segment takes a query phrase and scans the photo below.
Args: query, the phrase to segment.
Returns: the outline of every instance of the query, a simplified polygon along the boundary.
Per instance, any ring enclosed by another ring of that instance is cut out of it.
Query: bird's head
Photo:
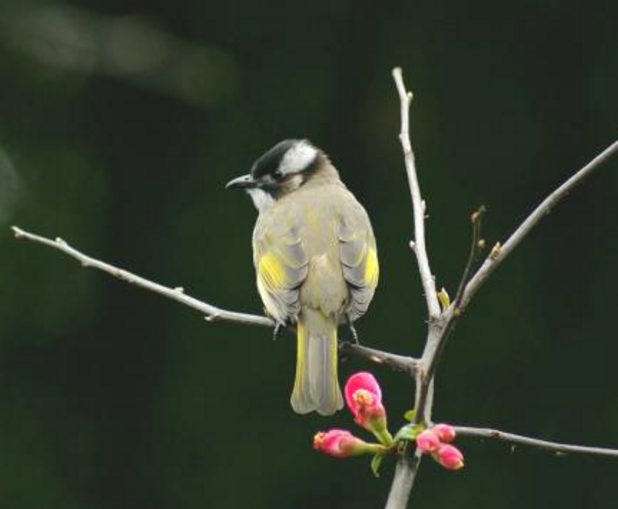
[[[291,139],[282,141],[263,154],[253,165],[249,174],[234,179],[227,183],[226,188],[244,189],[249,193],[257,209],[261,212],[267,209],[278,200],[298,190],[309,183],[327,182],[333,179],[338,179],[338,175],[328,158],[322,151],[306,140]]]

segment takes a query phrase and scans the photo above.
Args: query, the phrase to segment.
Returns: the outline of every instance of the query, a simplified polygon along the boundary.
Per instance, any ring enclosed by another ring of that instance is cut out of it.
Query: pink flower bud
[[[464,467],[463,455],[459,449],[449,444],[442,444],[434,454],[434,459],[442,466],[450,470],[458,470]]]
[[[375,378],[370,373],[364,372],[360,372],[351,376],[348,380],[345,387],[345,396],[347,404],[353,414],[356,423],[372,433],[385,445],[390,446],[392,443],[392,438],[387,429],[386,411],[381,401],[382,397],[381,389]]]
[[[381,405],[382,396],[380,387],[373,375],[367,372],[360,372],[351,376],[348,380],[345,387],[345,398],[349,408],[356,419],[361,411],[364,407]],[[364,392],[355,397],[355,393],[360,390]]]
[[[427,429],[420,433],[416,438],[416,443],[418,448],[424,453],[432,453],[438,450],[441,444],[440,440],[438,436],[433,429]]]
[[[382,448],[377,444],[369,444],[354,436],[348,430],[332,429],[326,432],[319,432],[314,436],[313,443],[313,448],[332,456],[341,458],[368,453],[373,453],[377,452],[376,446]]]
[[[447,424],[436,424],[432,429],[441,441],[445,443],[450,443],[455,439],[456,435],[455,429],[451,426]]]

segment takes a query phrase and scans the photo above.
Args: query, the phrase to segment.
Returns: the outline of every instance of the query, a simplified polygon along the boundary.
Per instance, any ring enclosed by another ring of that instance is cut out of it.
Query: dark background
[[[256,213],[247,197],[222,189],[227,180],[247,171],[254,159],[280,139],[306,136],[327,151],[371,216],[380,249],[381,283],[369,314],[358,324],[363,343],[398,353],[419,354],[424,337],[425,306],[414,258],[409,249],[412,215],[398,135],[399,106],[390,71],[400,64],[414,93],[411,133],[428,210],[428,247],[438,282],[454,293],[468,251],[470,210],[482,203],[488,207],[485,235],[489,245],[504,239],[548,192],[618,137],[618,6],[617,2],[535,1],[298,2],[122,1],[23,2],[0,1],[0,506],[10,508],[377,508],[385,502],[394,462],[385,461],[381,479],[373,479],[366,459],[335,460],[311,451],[311,438],[317,429],[354,426],[346,411],[332,418],[294,415],[288,402],[294,372],[294,341],[287,335],[273,343],[270,330],[223,323],[209,324],[190,309],[108,277],[38,245],[13,240],[11,223],[51,237],[61,236],[86,252],[229,309],[260,312],[249,243]],[[478,294],[452,338],[439,371],[435,420],[503,429],[561,441],[618,447],[618,350],[615,328],[618,240],[618,160],[613,160],[548,216]],[[617,507],[617,462],[597,457],[558,457],[522,448],[461,440],[467,467],[456,475],[425,462],[410,506],[494,508]],[[411,381],[387,369],[370,366],[383,385],[393,429],[413,402]],[[353,361],[342,366],[342,376],[369,366]]]

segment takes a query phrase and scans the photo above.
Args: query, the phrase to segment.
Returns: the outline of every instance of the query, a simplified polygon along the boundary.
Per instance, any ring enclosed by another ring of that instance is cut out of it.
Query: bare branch
[[[482,439],[493,439],[513,444],[527,446],[559,454],[583,454],[598,455],[618,458],[618,449],[614,449],[573,445],[541,440],[510,433],[488,428],[482,428],[455,426],[455,429],[458,436]]]
[[[525,237],[544,215],[548,214],[552,208],[574,188],[610,157],[618,152],[618,141],[616,141],[553,192],[540,204],[511,236],[502,247],[499,242],[493,248],[480,268],[465,287],[461,296],[461,287],[455,300],[448,309],[444,311],[439,322],[434,324],[434,330],[430,329],[427,343],[421,359],[421,367],[418,371],[420,388],[415,408],[419,419],[424,417],[427,392],[440,360],[450,333],[453,329],[461,312],[467,305],[480,286],[499,265]]]
[[[255,325],[272,327],[275,323],[268,317],[228,311],[203,302],[184,293],[184,289],[180,287],[172,288],[153,282],[130,272],[86,255],[75,249],[60,238],[53,240],[27,232],[13,225],[12,229],[17,239],[25,239],[54,248],[78,260],[83,267],[90,267],[100,270],[129,283],[159,294],[188,306],[204,314],[208,321],[230,321],[250,325]]]
[[[581,183],[611,157],[618,152],[618,140],[608,147],[544,199],[515,231],[501,247],[498,243],[467,286],[460,307],[465,308],[471,299],[485,281],[498,266],[504,261],[545,215],[549,214],[552,209],[577,186]]]
[[[390,367],[396,370],[405,372],[413,375],[416,371],[419,361],[415,358],[393,354],[347,342],[341,344],[340,348],[343,353],[348,353],[360,359],[366,360],[378,364],[382,364]]]
[[[618,141],[614,143],[545,199],[511,236],[503,246],[497,243],[476,273],[472,277],[472,270],[484,242],[480,234],[480,212],[472,215],[473,229],[473,240],[469,260],[453,303],[441,313],[434,281],[429,265],[425,244],[424,229],[424,204],[420,193],[413,154],[409,138],[409,107],[412,95],[406,91],[400,68],[395,68],[393,74],[401,102],[401,130],[400,139],[403,149],[414,209],[415,231],[416,239],[411,244],[416,254],[430,317],[427,338],[422,357],[418,361],[414,375],[416,384],[415,407],[415,422],[430,420],[433,403],[433,379],[449,336],[463,310],[481,285],[529,232],[560,200],[618,150]],[[592,448],[551,443],[496,431],[471,428],[458,428],[462,435],[491,438],[563,452],[578,452],[615,456],[616,452],[608,449]],[[405,509],[420,464],[404,454],[398,463],[387,504],[387,509]]]
[[[403,453],[399,456],[395,471],[394,476],[385,509],[405,509],[407,505],[421,461],[422,454],[417,450],[414,455],[410,456]]]
[[[417,396],[415,404],[415,413],[417,422],[430,418],[432,403],[429,397],[429,391],[438,365],[440,361],[450,335],[461,312],[460,304],[467,284],[472,276],[475,265],[484,246],[484,242],[481,236],[482,219],[486,208],[482,206],[471,214],[472,232],[472,238],[469,256],[454,300],[450,306],[444,310],[439,320],[430,325],[429,333],[419,368],[417,372]]]
[[[53,240],[23,230],[13,225],[12,229],[16,238],[32,241],[58,250],[77,260],[84,267],[91,267],[109,274],[121,280],[161,295],[181,303],[204,314],[208,322],[223,321],[233,322],[248,325],[274,327],[274,321],[267,317],[225,310],[199,300],[186,294],[183,288],[179,287],[173,288],[164,286],[122,269],[89,256],[72,247],[60,238]],[[374,349],[352,344],[345,344],[342,348],[349,354],[366,361],[385,365],[397,370],[414,373],[418,363],[417,359],[389,353]]]
[[[416,170],[415,159],[409,136],[409,109],[412,98],[412,93],[407,91],[404,83],[401,68],[397,67],[392,72],[400,98],[401,110],[401,130],[399,138],[403,149],[406,169],[410,188],[414,214],[414,229],[415,239],[411,244],[417,259],[423,288],[425,295],[430,320],[436,320],[440,315],[440,308],[435,287],[434,279],[430,267],[426,249],[424,224],[425,218],[425,203],[422,198]]]
[[[481,236],[482,220],[484,214],[486,210],[484,206],[480,206],[476,211],[472,213],[470,218],[472,225],[472,238],[469,257],[460,282],[455,298],[453,302],[456,313],[457,312],[466,287],[473,275],[475,266],[485,245],[485,243]]]

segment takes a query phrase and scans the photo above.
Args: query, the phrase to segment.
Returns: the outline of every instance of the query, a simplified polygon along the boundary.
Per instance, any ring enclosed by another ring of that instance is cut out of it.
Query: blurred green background
[[[415,1],[240,2],[88,0],[61,2],[0,0],[0,506],[10,508],[377,508],[383,505],[391,479],[393,461],[384,463],[381,479],[373,479],[365,459],[335,460],[311,451],[311,437],[319,429],[354,425],[346,411],[332,418],[294,415],[288,404],[294,369],[294,341],[285,334],[275,343],[269,330],[222,323],[208,324],[195,311],[80,266],[61,254],[11,238],[11,223],[51,237],[60,236],[86,252],[229,309],[260,312],[249,245],[255,214],[248,197],[222,189],[227,180],[244,172],[262,152],[284,137],[308,137],[327,151],[372,218],[380,251],[382,280],[370,312],[357,326],[364,344],[400,353],[419,354],[423,342],[425,309],[415,262],[407,244],[411,237],[411,209],[398,138],[399,104],[389,71],[401,64],[408,86],[415,91],[411,131],[428,211],[428,247],[438,282],[453,293],[468,252],[470,210],[482,203],[488,207],[485,235],[489,244],[502,240],[548,192],[618,137],[618,4],[614,2],[542,1],[499,2]],[[618,447],[618,346],[615,329],[618,241],[618,160],[612,161],[550,214],[476,297],[452,338],[439,371],[435,419],[454,423],[495,427],[554,440]],[[456,475],[425,462],[410,507],[538,508],[559,507],[616,508],[618,463],[598,457],[559,457],[496,443],[460,442],[467,457],[466,469]],[[412,404],[413,386],[403,375],[371,365],[383,386],[393,428]],[[355,361],[342,365],[342,376],[369,366]]]

